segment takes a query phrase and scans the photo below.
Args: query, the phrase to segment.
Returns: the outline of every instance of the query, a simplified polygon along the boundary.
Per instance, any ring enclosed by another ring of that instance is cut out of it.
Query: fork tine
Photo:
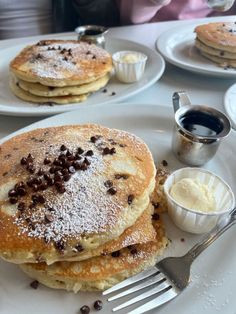
[[[176,297],[178,294],[177,290],[175,290],[172,286],[172,288],[164,292],[159,296],[152,300],[137,308],[132,311],[129,312],[129,314],[141,314],[151,310],[160,306]]]
[[[148,277],[160,272],[156,267],[152,267],[152,268],[146,270],[138,274],[123,281],[118,284],[113,286],[112,288],[108,289],[103,292],[103,295],[107,295],[108,294],[116,291],[120,289],[135,283]]]
[[[110,301],[115,300],[124,296],[126,296],[137,291],[145,288],[150,286],[154,284],[158,284],[162,282],[159,282],[165,278],[163,274],[161,273],[157,274],[159,275],[153,276],[147,280],[143,282],[142,283],[135,286],[116,295],[108,299],[108,301]]]
[[[113,309],[114,312],[124,308],[131,305],[135,303],[143,300],[149,297],[166,289],[171,287],[170,283],[166,280],[156,287],[147,291],[120,305],[114,308]]]

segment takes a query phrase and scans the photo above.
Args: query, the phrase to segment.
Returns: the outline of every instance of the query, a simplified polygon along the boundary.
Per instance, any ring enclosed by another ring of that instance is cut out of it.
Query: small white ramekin
[[[168,213],[171,218],[176,225],[181,229],[188,232],[198,234],[209,232],[217,223],[219,219],[226,215],[232,210],[235,205],[235,198],[233,193],[229,185],[221,178],[215,174],[205,169],[197,168],[186,167],[178,170],[174,172],[169,176],[165,182],[164,187],[164,192],[166,196],[168,208]],[[209,189],[213,193],[216,203],[216,207],[215,211],[211,212],[201,212],[186,208],[182,206],[175,201],[170,194],[171,187],[177,182],[184,178],[196,179],[201,183],[207,185]]]
[[[117,77],[119,81],[126,83],[132,83],[138,81],[143,76],[145,69],[147,59],[146,55],[140,52],[134,51],[121,51],[114,53],[112,57],[115,70],[116,77]],[[133,55],[138,60],[134,62],[131,62],[123,61],[122,58],[127,55]]]

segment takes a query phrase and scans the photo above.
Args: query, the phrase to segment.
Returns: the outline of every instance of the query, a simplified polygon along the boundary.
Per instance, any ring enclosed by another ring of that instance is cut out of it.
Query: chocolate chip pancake
[[[17,82],[19,87],[30,94],[42,97],[52,97],[71,96],[76,95],[74,96],[83,95],[88,93],[92,93],[104,87],[108,82],[110,77],[108,73],[106,75],[92,82],[85,84],[72,86],[56,87],[46,86],[38,83],[34,83],[28,82],[18,79],[16,79]]]
[[[76,257],[83,252],[94,249],[118,237],[128,228],[133,225],[148,206],[155,184],[155,168],[151,153],[143,141],[135,136],[126,132],[107,128],[96,125],[75,125],[38,129],[17,136],[0,145],[0,155],[2,162],[0,173],[0,184],[1,188],[0,199],[0,256],[5,259],[14,263],[20,263],[44,261],[49,264],[58,261]]]
[[[11,90],[14,94],[14,95],[23,100],[31,103],[44,104],[59,104],[63,105],[64,104],[79,103],[85,101],[87,98],[88,94],[73,95],[59,96],[55,96],[47,97],[37,96],[29,92],[22,89],[17,81],[17,78],[12,77],[9,85]]]
[[[236,24],[233,22],[213,22],[215,23],[210,23],[197,26],[195,29],[196,35],[197,35],[195,43],[196,46],[202,55],[223,67],[228,66],[232,67],[236,67]]]
[[[94,257],[80,262],[58,262],[48,266],[44,263],[34,264],[24,264],[20,265],[21,269],[28,275],[49,287],[59,289],[65,289],[68,291],[78,292],[80,290],[84,291],[105,290],[125,279],[155,264],[158,256],[162,255],[164,250],[168,244],[168,240],[165,236],[163,223],[157,211],[153,216],[153,225],[156,231],[156,237],[154,241],[142,244],[135,245],[124,248],[121,250],[105,256]]]
[[[112,68],[112,60],[110,54],[105,50],[87,42],[72,40],[43,40],[34,45],[29,46],[22,50],[10,63],[10,71],[14,73],[16,77],[25,81],[39,83],[43,85],[56,87],[80,85],[94,81],[106,75]]]

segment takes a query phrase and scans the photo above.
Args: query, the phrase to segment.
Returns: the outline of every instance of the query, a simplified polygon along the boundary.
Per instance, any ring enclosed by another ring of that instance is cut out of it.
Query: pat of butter
[[[135,54],[129,53],[130,54],[126,54],[120,57],[120,61],[126,63],[137,63],[135,62],[139,61],[139,57]]]
[[[216,210],[216,202],[213,194],[210,190],[207,185],[201,183],[197,180],[188,178],[184,178],[174,184],[170,190],[170,194],[174,200],[182,206],[189,209],[202,212],[211,212]]]

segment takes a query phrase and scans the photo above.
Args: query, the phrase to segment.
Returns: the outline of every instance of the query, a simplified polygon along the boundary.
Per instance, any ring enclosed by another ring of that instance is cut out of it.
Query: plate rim
[[[0,101],[0,115],[17,116],[48,116],[62,113],[70,111],[74,111],[78,109],[80,105],[82,106],[84,105],[90,107],[104,105],[109,105],[116,102],[120,102],[133,96],[141,92],[156,83],[162,76],[165,70],[165,61],[162,55],[157,51],[147,46],[131,40],[124,39],[117,37],[109,37],[108,35],[107,40],[113,42],[119,41],[123,44],[127,44],[137,46],[144,50],[148,52],[150,56],[154,57],[156,62],[158,59],[158,70],[153,77],[141,86],[128,92],[104,101],[97,104],[87,104],[83,102],[81,103],[70,104],[73,108],[64,108],[65,105],[56,105],[51,108],[46,108],[43,106],[38,106],[42,109],[36,111],[30,107],[28,108],[23,106],[22,109],[23,111],[18,112],[14,107],[10,107],[7,105],[2,105]],[[25,39],[23,43],[17,44],[17,46],[21,46],[29,44],[34,41],[34,37],[30,37]],[[65,38],[70,38],[72,37],[70,33],[66,33],[65,35],[58,36],[54,36],[54,37]],[[11,46],[7,47],[3,47],[2,51],[6,51],[8,49],[13,47]],[[44,38],[44,35],[39,38]],[[38,108],[37,104],[34,105]],[[45,37],[49,37],[46,34]],[[53,35],[51,37],[53,38]],[[145,79],[145,73],[144,76]]]
[[[204,23],[199,21],[194,21],[185,25],[181,25],[177,27],[175,27],[175,31],[174,33],[172,28],[171,28],[164,32],[156,39],[155,43],[155,47],[158,52],[162,55],[165,60],[174,65],[180,68],[194,73],[211,76],[219,78],[236,78],[236,69],[234,72],[230,72],[223,70],[219,67],[214,70],[203,68],[205,67],[198,68],[198,65],[194,65],[193,63],[185,62],[186,63],[181,62],[178,58],[173,59],[169,54],[166,49],[165,47],[168,41],[172,37],[173,37],[177,36],[179,31],[184,31],[189,34],[189,31],[197,26],[202,24],[206,24],[207,22]],[[214,63],[210,63],[213,64],[214,66]]]
[[[232,117],[231,111],[230,109],[231,107],[229,103],[229,96],[233,89],[234,90],[235,88],[235,94],[236,92],[236,83],[235,83],[231,85],[226,91],[224,95],[224,97],[223,102],[225,110],[231,122],[232,127],[235,131],[236,129],[236,116],[234,117]]]

